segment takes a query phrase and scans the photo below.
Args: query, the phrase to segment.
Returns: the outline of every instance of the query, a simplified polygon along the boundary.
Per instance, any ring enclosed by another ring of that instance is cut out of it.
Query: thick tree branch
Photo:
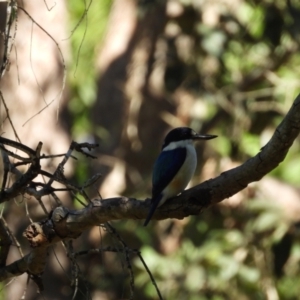
[[[181,219],[187,216],[199,214],[204,208],[217,203],[237,193],[247,187],[249,183],[260,180],[265,175],[278,166],[279,163],[283,161],[289,149],[298,135],[300,130],[300,95],[299,95],[288,113],[276,130],[270,141],[261,150],[257,155],[248,160],[240,166],[225,172],[213,179],[208,180],[184,192],[158,208],[152,219],[159,220],[169,218],[176,218]],[[142,201],[131,198],[120,197],[102,200],[96,199],[90,202],[87,207],[80,210],[70,210],[64,207],[58,207],[50,214],[48,219],[42,222],[31,224],[26,230],[25,235],[34,249],[28,255],[12,264],[0,269],[0,281],[13,276],[19,275],[25,272],[36,275],[42,272],[46,258],[48,246],[64,239],[69,239],[76,238],[85,230],[92,227],[112,220],[131,219],[144,219],[148,212],[150,200]]]
[[[289,149],[298,135],[300,130],[300,95],[299,95],[288,113],[276,130],[270,141],[261,150],[258,154],[247,161],[239,167],[226,171],[216,178],[208,180],[190,189],[185,191],[180,195],[167,202],[162,206],[158,208],[152,219],[159,220],[169,218],[176,218],[181,219],[187,216],[199,214],[204,208],[217,203],[233,195],[247,187],[249,183],[260,180],[265,175],[278,166],[279,163],[283,161]],[[102,200],[94,199],[86,208],[79,210],[69,210],[63,207],[59,207],[55,209],[49,219],[41,224],[36,223],[30,226],[42,226],[43,237],[41,240],[36,234],[35,239],[29,239],[33,247],[55,242],[60,239],[77,237],[85,230],[93,226],[113,220],[130,219],[144,219],[148,212],[150,200],[140,201],[132,198],[120,197]]]

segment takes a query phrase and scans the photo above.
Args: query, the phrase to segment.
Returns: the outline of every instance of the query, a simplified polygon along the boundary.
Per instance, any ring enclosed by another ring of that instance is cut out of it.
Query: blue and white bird
[[[190,128],[186,127],[179,127],[170,131],[165,138],[162,148],[162,150],[154,165],[152,180],[152,196],[150,209],[147,217],[145,221],[144,226],[148,224],[157,207],[161,206],[166,200],[179,194],[185,189],[192,177],[195,171],[197,163],[197,157],[193,142],[195,140],[208,140],[218,137],[215,135],[208,135],[198,134]]]

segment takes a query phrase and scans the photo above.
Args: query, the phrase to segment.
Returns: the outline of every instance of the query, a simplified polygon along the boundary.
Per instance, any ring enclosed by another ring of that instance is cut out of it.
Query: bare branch
[[[197,215],[205,208],[213,204],[215,204],[233,195],[247,187],[249,183],[260,180],[265,175],[278,166],[279,163],[283,161],[289,149],[298,135],[300,130],[300,95],[299,95],[288,113],[276,130],[272,138],[261,150],[258,154],[250,159],[240,166],[225,172],[215,178],[204,182],[186,191],[159,207],[153,217],[153,219],[161,220],[168,218],[176,218],[181,219],[190,215]],[[63,207],[59,207],[55,209],[47,221],[40,223],[36,223],[29,226],[42,226],[44,237],[41,241],[37,236],[33,240],[29,240],[32,246],[37,246],[54,242],[67,238],[75,238],[88,228],[113,220],[130,219],[144,219],[148,212],[150,201],[142,201],[131,198],[120,197],[102,200],[98,199],[93,200],[88,206],[80,210],[69,210]]]
[[[169,218],[176,218],[181,219],[190,215],[197,215],[204,209],[225,199],[246,188],[249,183],[260,180],[265,175],[278,166],[284,159],[293,142],[300,132],[300,94],[288,113],[276,130],[270,141],[263,147],[259,153],[238,167],[227,171],[215,178],[204,182],[186,191],[159,207],[152,218],[159,220]],[[14,263],[0,270],[0,281],[7,278],[28,272],[32,275],[37,275],[43,270],[47,249],[50,245],[62,240],[74,239],[87,229],[112,220],[133,219],[144,219],[148,212],[150,200],[143,201],[124,197],[119,197],[104,200],[96,199],[90,202],[87,207],[80,210],[70,210],[61,206],[54,209],[47,219],[41,222],[30,224],[24,234],[34,249],[31,253]],[[63,167],[74,150],[80,151],[84,144],[72,143],[68,152],[63,159],[49,181],[45,186],[51,187],[51,183],[63,174]],[[21,149],[33,158],[30,168],[38,168],[40,158],[41,142],[35,152],[25,148]],[[10,188],[5,190],[6,194],[20,184],[20,179]],[[127,249],[126,256],[132,250]],[[18,146],[18,142],[14,144],[9,146]],[[134,287],[133,280],[131,286],[132,291]],[[65,177],[58,180],[64,182]],[[49,193],[53,193],[53,189],[49,189]],[[34,185],[29,186],[33,189]],[[126,248],[121,241],[122,246]]]
[[[47,259],[47,247],[40,247],[34,249],[28,254],[20,259],[7,266],[3,268],[0,268],[0,281],[2,281],[8,279],[12,277],[21,275],[26,272],[30,274],[37,275],[42,273],[45,267],[45,266]]]
[[[16,181],[14,183],[11,187],[4,190],[2,189],[0,193],[0,203],[7,201],[12,198],[15,197],[25,190],[26,186],[38,175],[41,168],[40,163],[40,153],[42,145],[41,141],[37,147],[36,151],[36,155],[32,160],[31,166],[30,167],[24,175],[23,175]],[[28,149],[32,151],[29,147]],[[1,138],[2,140],[5,138]],[[19,143],[14,142],[17,144]]]
[[[82,149],[85,148],[91,150],[98,146],[95,144],[84,143],[80,144],[73,141],[67,153],[63,155],[63,158],[53,174],[41,169],[40,163],[41,159],[56,157],[57,156],[46,156],[41,154],[42,142],[39,143],[36,150],[34,150],[20,143],[1,137],[0,138],[0,148],[2,151],[2,157],[4,168],[4,173],[2,183],[2,188],[0,192],[0,203],[7,201],[20,194],[30,194],[39,200],[43,196],[51,194],[55,191],[75,191],[81,193],[88,202],[90,200],[87,196],[84,190],[87,184],[93,183],[99,176],[89,181],[82,187],[78,187],[70,183],[64,176],[64,165],[68,162],[69,158],[74,158],[71,153],[75,150],[91,158],[95,158],[91,155]],[[11,187],[6,188],[8,175],[9,172],[13,173],[17,176],[17,180],[13,183]],[[29,156],[28,158],[18,155],[13,152],[8,150],[5,146],[9,146],[24,152]],[[49,179],[47,183],[42,183],[33,181],[39,174],[48,177]],[[30,166],[25,174],[23,174],[16,168],[23,164],[30,164]],[[54,181],[58,182],[66,186],[66,188],[53,188],[52,185]],[[9,156],[21,161],[13,163],[10,161]],[[39,186],[41,189],[38,190]]]
[[[10,7],[7,9],[6,26],[4,38],[4,53],[1,66],[0,67],[0,81],[3,76],[4,76],[5,72],[9,67],[10,61],[10,55],[14,44],[17,31],[17,24],[18,18],[17,9],[17,5],[16,1],[10,1],[8,6]],[[13,24],[15,24],[15,25],[13,29]],[[11,31],[14,29],[14,32]]]

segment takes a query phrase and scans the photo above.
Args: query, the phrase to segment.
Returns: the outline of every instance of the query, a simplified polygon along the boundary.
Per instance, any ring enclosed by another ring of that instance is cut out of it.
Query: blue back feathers
[[[155,163],[153,172],[152,181],[153,186],[152,191],[152,199],[158,197],[165,187],[170,183],[181,167],[185,160],[186,156],[186,148],[177,148],[173,150],[166,151],[162,151]]]

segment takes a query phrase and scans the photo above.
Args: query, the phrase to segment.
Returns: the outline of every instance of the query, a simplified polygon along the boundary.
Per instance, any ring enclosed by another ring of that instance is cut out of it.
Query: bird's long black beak
[[[208,140],[213,139],[217,137],[217,135],[210,135],[200,134],[197,134],[193,135],[192,139],[197,139]]]

